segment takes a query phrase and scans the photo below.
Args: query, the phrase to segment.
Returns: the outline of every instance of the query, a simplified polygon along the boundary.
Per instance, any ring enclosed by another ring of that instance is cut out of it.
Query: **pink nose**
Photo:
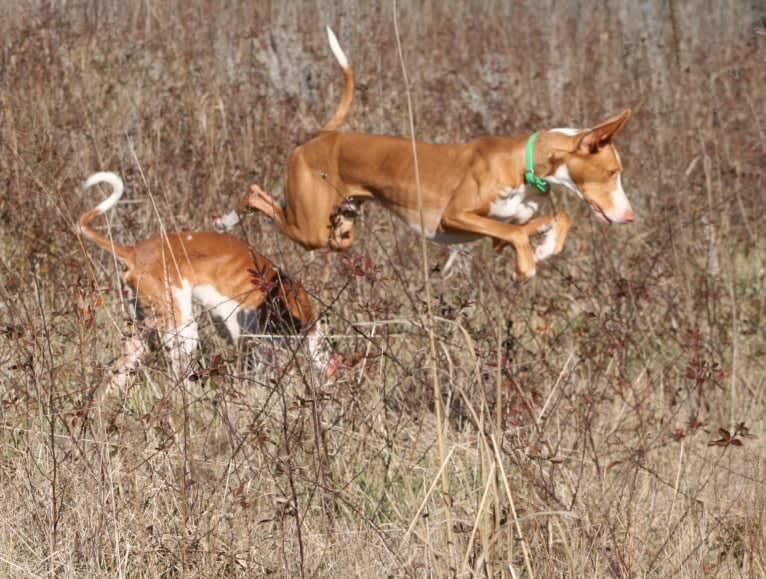
[[[632,209],[628,209],[625,213],[623,217],[623,223],[631,223],[635,220],[635,215]]]

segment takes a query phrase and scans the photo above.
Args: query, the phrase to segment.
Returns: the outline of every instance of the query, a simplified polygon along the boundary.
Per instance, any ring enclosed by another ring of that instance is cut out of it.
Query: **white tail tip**
[[[339,64],[343,69],[348,68],[348,60],[340,45],[336,36],[332,30],[329,26],[327,26],[328,42],[329,40],[330,47]]]
[[[124,191],[124,184],[122,179],[114,173],[110,172],[98,172],[91,175],[82,186],[84,191],[99,183],[106,183],[110,185],[113,191],[111,195],[95,208],[100,212],[103,213],[113,207],[121,197]]]

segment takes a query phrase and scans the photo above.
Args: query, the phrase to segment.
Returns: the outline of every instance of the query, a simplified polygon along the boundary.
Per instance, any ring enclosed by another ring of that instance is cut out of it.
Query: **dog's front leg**
[[[535,259],[538,263],[547,259],[553,255],[559,254],[563,249],[564,244],[570,225],[570,219],[567,213],[559,211],[551,215],[548,215],[533,219],[524,226],[531,238],[539,237],[543,238],[538,242],[533,244],[533,247]]]
[[[169,353],[171,372],[175,379],[186,381],[190,376],[195,353],[198,347],[199,337],[197,324],[193,317],[179,317],[174,327],[166,328],[162,333],[162,343],[165,350]],[[192,304],[189,303],[189,310]]]
[[[516,254],[516,266],[515,271],[518,278],[522,280],[527,279],[535,275],[535,258],[530,244],[528,231],[526,226],[504,223],[470,212],[463,212],[456,214],[448,214],[446,211],[442,218],[442,224],[448,229],[488,236],[505,243],[512,245]]]
[[[558,254],[562,251],[571,223],[570,217],[563,211],[558,211],[553,214],[535,218],[526,223],[520,225],[530,238],[542,237],[541,241],[533,244],[534,259],[538,263]],[[494,249],[499,252],[510,243],[500,239],[495,239],[493,243]]]

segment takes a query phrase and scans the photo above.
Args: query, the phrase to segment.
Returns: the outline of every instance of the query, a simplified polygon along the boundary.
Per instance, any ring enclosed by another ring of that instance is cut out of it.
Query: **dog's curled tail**
[[[353,74],[347,58],[341,47],[334,33],[328,25],[327,29],[328,39],[332,51],[343,71],[345,79],[343,93],[340,101],[333,117],[322,127],[321,131],[331,131],[336,129],[343,121],[350,107],[353,94]]]
[[[82,235],[105,249],[111,251],[126,262],[132,262],[134,251],[132,247],[115,243],[91,227],[90,221],[115,206],[124,193],[124,185],[122,179],[117,175],[111,172],[98,172],[91,175],[83,184],[82,189],[86,190],[99,183],[108,183],[112,188],[112,194],[96,207],[84,213],[79,220],[79,230]]]

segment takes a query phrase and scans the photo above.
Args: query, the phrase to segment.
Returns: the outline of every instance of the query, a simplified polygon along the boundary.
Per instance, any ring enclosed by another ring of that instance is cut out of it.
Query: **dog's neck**
[[[581,199],[583,199],[583,195],[575,183],[571,176],[568,168],[565,162],[560,163],[552,173],[544,176],[543,179],[550,184],[560,185],[565,187],[576,194]]]
[[[580,199],[583,195],[572,178],[563,153],[571,148],[572,138],[582,131],[564,128],[542,131],[534,144],[532,163],[534,176],[551,185],[561,185],[576,194]],[[528,161],[529,150],[525,147],[520,165],[524,168],[523,182],[531,186],[536,186],[527,179]]]

